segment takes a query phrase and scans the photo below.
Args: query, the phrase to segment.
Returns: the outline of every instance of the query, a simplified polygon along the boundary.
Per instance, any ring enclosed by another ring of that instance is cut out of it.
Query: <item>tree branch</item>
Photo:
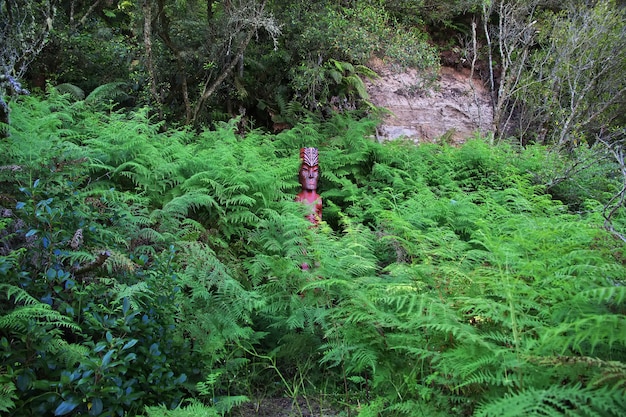
[[[100,2],[100,0],[96,0],[90,7],[84,15],[80,20],[78,26],[83,26],[86,22],[88,17],[96,8]]]
[[[626,200],[626,166],[624,154],[624,144],[623,140],[612,140],[602,137],[602,132],[598,137],[598,141],[605,145],[605,146],[612,154],[615,160],[619,166],[622,177],[622,189],[614,195],[606,204],[603,209],[604,225],[605,229],[618,238],[626,243],[626,236],[616,230],[613,224],[612,219],[616,212],[623,207]],[[618,135],[623,135],[625,131],[615,133]]]
[[[217,79],[209,85],[209,79],[205,84],[201,95],[197,103],[191,123],[195,124],[206,101],[226,79],[231,73],[240,60],[244,51],[251,40],[254,30],[255,29],[250,29],[240,44],[233,58]]]

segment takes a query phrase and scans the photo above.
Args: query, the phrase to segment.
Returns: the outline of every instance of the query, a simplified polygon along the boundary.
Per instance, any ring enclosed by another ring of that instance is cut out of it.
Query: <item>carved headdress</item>
[[[319,165],[318,149],[310,147],[300,148],[300,158],[303,164],[313,167]]]

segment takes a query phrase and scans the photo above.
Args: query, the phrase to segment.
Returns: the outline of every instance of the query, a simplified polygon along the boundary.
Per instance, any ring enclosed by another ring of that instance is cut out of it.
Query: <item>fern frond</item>
[[[618,305],[624,303],[626,300],[626,286],[613,286],[609,287],[598,288],[582,292],[578,294],[578,297],[593,300],[597,302],[603,302]]]
[[[219,414],[223,416],[232,411],[232,409],[246,403],[250,401],[248,397],[244,395],[234,395],[230,396],[219,396],[214,399],[215,404],[214,406],[216,410]]]
[[[252,225],[257,224],[260,219],[256,214],[250,211],[243,209],[239,210],[233,211],[228,211],[223,215],[223,219],[224,223],[235,225]]]
[[[365,85],[362,79],[357,75],[351,75],[343,78],[343,82],[351,89],[355,90],[357,93],[359,98],[364,99],[369,98],[369,94]]]
[[[381,77],[372,69],[366,66],[362,65],[357,65],[354,67],[356,72],[357,73],[370,79],[376,79]]]
[[[561,347],[561,354],[565,353],[569,347],[583,353],[587,352],[592,353],[599,347],[610,347],[616,344],[626,347],[626,317],[622,315],[604,314],[593,314],[584,316],[574,321],[563,323],[546,333],[544,341],[544,346],[550,346],[554,344]]]
[[[16,307],[12,310],[0,317],[0,328],[9,330],[20,333],[25,333],[32,331],[33,323],[37,327],[42,329],[59,328],[80,332],[82,329],[69,318],[54,310],[47,304],[41,302],[30,295],[24,290],[18,287],[6,284],[0,284],[0,293],[5,292],[9,300],[13,297]]]
[[[608,387],[623,392],[626,396],[626,363],[615,361],[603,361],[599,371],[591,381],[589,386],[596,387]]]
[[[343,75],[342,72],[332,69],[331,68],[328,72],[328,73],[333,80],[334,80],[336,84],[340,84],[343,79]]]
[[[85,97],[85,92],[79,87],[75,85],[68,83],[63,83],[53,87],[61,94],[68,94],[76,100],[83,100]]]
[[[367,404],[360,406],[359,412],[357,417],[380,417],[385,410],[386,406],[384,397],[380,397],[375,399]]]
[[[119,102],[124,100],[128,98],[128,95],[125,90],[127,83],[123,82],[113,82],[101,85],[96,88],[85,98],[85,102],[88,104],[104,103],[110,101],[115,101]]]
[[[146,406],[145,411],[148,417],[220,417],[220,413],[215,408],[207,406],[195,400],[191,400],[187,406],[180,406],[172,410],[171,410],[164,405],[154,406]]]
[[[29,326],[29,322],[33,321],[37,323],[41,326],[48,325],[55,327],[65,328],[79,332],[81,330],[79,326],[74,323],[69,319],[56,311],[51,309],[47,304],[40,303],[36,305],[22,306],[17,308],[4,316],[0,317],[0,328],[7,329],[18,332],[26,332]]]
[[[0,369],[0,412],[5,412],[9,413],[11,409],[15,406],[14,400],[18,398],[16,394],[16,386],[6,374],[4,374],[2,369]]]
[[[620,361],[608,360],[585,356],[560,356],[550,356],[538,357],[530,356],[526,359],[541,366],[556,366],[561,368],[579,366],[592,369],[593,373],[589,386],[593,388],[600,388],[605,387],[612,390],[621,390],[626,394],[626,364]]]
[[[114,303],[118,303],[128,301],[128,303],[134,311],[144,311],[145,307],[154,299],[154,292],[151,290],[146,282],[140,282],[132,285],[120,284],[115,285]]]
[[[59,257],[65,260],[71,265],[84,265],[92,262],[96,260],[97,255],[93,253],[81,251],[73,251],[66,253]]]
[[[130,273],[134,272],[137,268],[137,264],[130,259],[127,254],[118,251],[112,250],[114,251],[109,251],[109,255],[103,265],[107,270],[108,273],[110,274],[122,272]]]
[[[0,284],[0,293],[4,293],[6,291],[7,299],[14,298],[14,304],[36,305],[40,304],[40,301],[33,297],[26,291],[18,287],[12,285],[6,284]]]
[[[474,414],[475,417],[521,417],[544,416],[561,416],[565,415],[572,416],[588,417],[619,416],[623,413],[626,402],[622,393],[604,389],[596,390],[583,388],[581,385],[567,386],[554,385],[546,389],[527,389],[516,394],[506,396],[481,405]]]
[[[323,353],[323,357],[319,362],[323,364],[327,364],[331,367],[339,366],[340,364],[345,363],[348,372],[356,374],[368,370],[375,372],[379,359],[376,348],[363,343],[358,344],[354,343],[347,343],[344,341],[332,341],[319,347]]]
[[[355,72],[355,68],[352,64],[348,62],[331,59],[331,60],[328,61],[333,65],[334,65],[337,70],[338,71],[342,72],[342,73],[347,71],[347,72],[351,73]]]
[[[90,348],[82,345],[70,343],[60,338],[52,338],[48,347],[48,351],[58,357],[59,361],[69,368],[70,368],[81,362],[86,357],[90,354]]]
[[[373,415],[373,417],[377,417],[383,415],[388,415],[391,411],[395,416],[397,412],[399,416],[416,417],[449,417],[448,412],[439,409],[435,406],[422,400],[417,400],[410,399],[394,403],[393,403],[384,410],[384,414],[378,413]],[[360,411],[357,417],[361,417]]]
[[[137,238],[142,239],[148,242],[153,242],[157,243],[166,241],[165,236],[152,228],[146,227],[139,230],[136,234]]]
[[[203,208],[211,209],[212,208],[218,208],[219,205],[216,201],[208,192],[208,190],[193,190],[174,198],[163,206],[163,212],[167,213],[172,216],[183,217],[187,216],[191,211]]]

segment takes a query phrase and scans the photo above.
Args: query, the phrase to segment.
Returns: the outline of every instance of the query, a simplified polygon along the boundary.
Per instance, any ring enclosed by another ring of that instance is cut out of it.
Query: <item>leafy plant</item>
[[[149,417],[216,417],[220,415],[214,408],[202,404],[202,403],[194,401],[184,406],[181,406],[171,410],[163,406],[152,406],[146,407],[146,412]]]
[[[370,138],[376,121],[347,113],[325,120],[313,119],[273,136],[256,130],[242,136],[233,121],[199,133],[185,129],[161,131],[145,110],[126,114],[108,109],[104,113],[52,90],[47,99],[26,98],[14,106],[10,137],[0,144],[7,161],[0,169],[0,272],[6,297],[0,309],[0,407],[18,415],[228,414],[244,403],[268,396],[286,396],[304,413],[327,399],[362,416],[539,414],[620,415],[626,383],[624,337],[624,245],[601,228],[604,192],[575,194],[586,210],[554,200],[538,179],[547,161],[562,161],[538,146],[522,150],[504,144],[493,146],[478,137],[461,147],[400,142],[381,144]],[[297,190],[298,148],[311,145],[320,149],[320,193],[324,200],[323,221],[313,228],[305,216],[305,207],[293,200]],[[581,189],[590,191],[600,180],[580,175]],[[610,176],[600,181],[608,190],[620,184]]]

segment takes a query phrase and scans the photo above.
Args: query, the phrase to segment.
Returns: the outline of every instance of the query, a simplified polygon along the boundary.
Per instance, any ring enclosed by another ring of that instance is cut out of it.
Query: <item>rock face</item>
[[[370,67],[380,75],[379,79],[369,81],[367,85],[371,102],[390,111],[378,129],[378,140],[388,140],[402,137],[406,137],[418,143],[442,140],[453,143],[462,143],[477,132],[485,136],[493,131],[493,114],[489,91],[480,80],[471,79],[469,69],[458,70],[448,67],[442,67],[436,80],[427,83],[414,69],[401,73],[395,73],[380,63],[370,63]]]

